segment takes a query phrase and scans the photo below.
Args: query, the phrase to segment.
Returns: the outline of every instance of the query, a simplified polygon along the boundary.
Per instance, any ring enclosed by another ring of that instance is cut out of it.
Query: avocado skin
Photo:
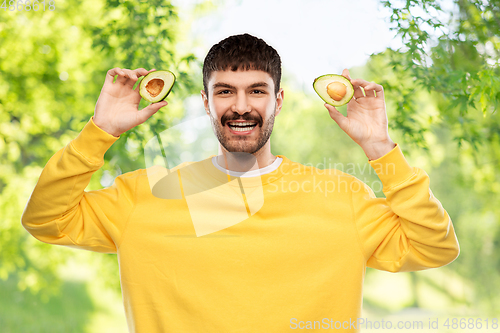
[[[326,103],[331,105],[335,107],[342,106],[348,103],[352,98],[354,93],[354,89],[352,85],[348,79],[341,75],[335,74],[326,74],[316,78],[313,83],[313,87],[316,92]],[[335,81],[341,82],[346,85],[347,89],[346,94],[343,99],[338,102],[332,99],[327,93],[326,88],[328,84]]]
[[[139,87],[139,93],[142,98],[147,101],[151,103],[156,103],[165,100],[171,91],[176,81],[176,77],[174,73],[168,70],[161,70],[155,71],[147,74],[141,81]],[[161,99],[157,100],[154,98],[152,99],[145,89],[146,84],[149,79],[160,78],[166,81],[164,76],[158,76],[163,74],[169,76],[171,76],[173,80],[169,88]]]

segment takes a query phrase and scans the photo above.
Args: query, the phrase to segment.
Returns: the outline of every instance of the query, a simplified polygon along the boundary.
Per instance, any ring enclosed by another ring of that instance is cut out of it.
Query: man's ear
[[[280,112],[283,104],[284,96],[284,91],[281,87],[277,95],[276,104],[275,116],[277,116]]]
[[[204,104],[204,108],[205,108],[207,114],[209,114],[208,97],[208,96],[204,90],[199,91],[201,92],[201,96]]]

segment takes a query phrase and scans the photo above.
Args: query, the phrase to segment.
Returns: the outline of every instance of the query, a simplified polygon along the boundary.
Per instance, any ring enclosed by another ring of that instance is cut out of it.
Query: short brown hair
[[[280,88],[281,74],[281,60],[277,51],[263,40],[246,33],[239,35],[235,35],[228,37],[216,44],[212,46],[204,60],[203,69],[203,83],[205,91],[208,94],[207,86],[212,72],[217,71],[230,69],[235,72],[239,69],[248,70],[261,70],[268,73],[273,79],[275,86],[275,94],[277,94]]]

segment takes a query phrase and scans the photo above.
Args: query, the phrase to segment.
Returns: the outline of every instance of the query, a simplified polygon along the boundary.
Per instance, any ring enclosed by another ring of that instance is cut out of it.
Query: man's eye
[[[217,93],[219,94],[228,94],[231,92],[228,90],[222,90]]]
[[[253,93],[256,94],[264,94],[264,91],[255,89],[254,91],[253,89]]]

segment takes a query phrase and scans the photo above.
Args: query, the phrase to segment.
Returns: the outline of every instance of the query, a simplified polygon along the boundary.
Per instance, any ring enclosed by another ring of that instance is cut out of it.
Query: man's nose
[[[235,104],[232,105],[232,111],[235,112],[236,112],[241,115],[243,114],[251,111],[251,107],[248,105],[248,101],[246,95],[244,94],[240,94],[236,99]]]

